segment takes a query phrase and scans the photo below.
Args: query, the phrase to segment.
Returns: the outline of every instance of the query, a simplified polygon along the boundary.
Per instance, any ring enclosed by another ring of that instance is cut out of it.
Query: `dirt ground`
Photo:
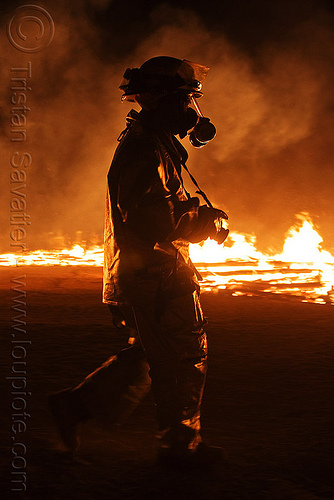
[[[0,294],[2,306],[0,359],[4,372],[1,382],[1,477],[2,499],[21,498],[36,500],[204,499],[213,500],[334,500],[333,466],[334,462],[334,393],[334,306],[307,303],[280,297],[234,297],[228,292],[202,294],[203,309],[208,319],[210,363],[202,413],[203,437],[206,443],[224,447],[225,455],[220,465],[205,469],[184,470],[164,467],[155,462],[155,422],[153,401],[150,395],[122,428],[107,430],[92,421],[82,427],[82,445],[74,460],[60,452],[56,430],[46,404],[48,394],[74,384],[125,345],[125,339],[111,327],[108,309],[101,302],[101,268],[69,267],[35,267],[1,268]],[[25,372],[21,377],[27,385],[20,401],[26,406],[26,428],[19,428],[14,414],[11,372],[15,360],[22,359],[25,352]],[[13,290],[13,279],[20,280],[27,295],[20,307],[28,313],[21,332],[9,328],[10,320],[17,325],[18,312],[10,308],[19,294]],[[24,472],[27,492],[13,491],[23,489],[21,480],[15,483],[10,481],[22,477]]]

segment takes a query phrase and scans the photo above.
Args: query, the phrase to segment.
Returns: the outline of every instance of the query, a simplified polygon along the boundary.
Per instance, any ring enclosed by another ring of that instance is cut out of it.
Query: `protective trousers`
[[[132,412],[149,391],[151,384],[156,404],[158,427],[158,445],[163,448],[172,448],[180,453],[195,449],[201,440],[200,433],[200,410],[207,368],[207,338],[203,328],[204,320],[197,291],[176,297],[160,297],[157,293],[157,283],[153,280],[138,279],[131,287],[131,316],[128,309],[124,309],[127,324],[136,328],[138,339],[133,346],[123,350],[118,355],[113,356],[94,372],[84,379],[75,391],[80,398],[88,414],[108,424],[122,423]]]

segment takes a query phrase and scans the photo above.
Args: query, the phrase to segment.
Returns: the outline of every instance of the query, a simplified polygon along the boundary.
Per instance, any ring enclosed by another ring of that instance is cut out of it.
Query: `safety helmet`
[[[119,88],[123,93],[122,100],[134,101],[134,95],[147,92],[156,95],[173,93],[179,90],[184,90],[188,94],[197,98],[203,95],[201,91],[202,84],[209,70],[208,67],[188,61],[166,56],[158,56],[148,60],[139,68],[128,68],[123,75],[123,79]]]

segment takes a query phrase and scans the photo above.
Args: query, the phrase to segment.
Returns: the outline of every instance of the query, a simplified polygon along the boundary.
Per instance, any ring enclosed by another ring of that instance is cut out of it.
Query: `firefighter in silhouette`
[[[78,446],[78,424],[95,416],[109,425],[122,423],[152,387],[156,405],[158,426],[157,437],[159,456],[178,461],[211,462],[218,458],[219,450],[202,444],[200,430],[200,411],[207,366],[207,338],[203,327],[205,323],[199,299],[198,274],[189,257],[189,242],[196,243],[210,237],[222,243],[229,232],[222,227],[222,220],[228,218],[224,212],[213,207],[203,193],[206,203],[201,205],[198,197],[191,197],[183,186],[182,169],[186,168],[187,152],[175,136],[183,138],[188,135],[194,147],[201,147],[214,137],[215,129],[208,118],[202,116],[196,99],[202,96],[202,84],[209,67],[170,57],[156,57],[147,61],[139,68],[126,70],[120,88],[123,93],[123,100],[138,103],[142,109],[139,113],[133,110],[127,115],[127,127],[122,133],[108,175],[104,244],[105,256],[103,286],[103,302],[109,305],[115,326],[129,329],[132,345],[111,358],[74,388],[67,389],[50,397],[50,405],[64,444],[73,452]]]

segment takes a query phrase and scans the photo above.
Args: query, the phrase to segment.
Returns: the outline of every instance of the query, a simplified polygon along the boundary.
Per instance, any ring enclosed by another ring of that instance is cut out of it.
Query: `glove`
[[[215,217],[214,222],[216,229],[216,234],[212,236],[213,239],[219,243],[217,244],[221,244],[224,242],[227,237],[229,233],[229,229],[228,229],[224,227],[224,220],[228,220],[228,218],[227,214],[223,211],[219,209],[213,209],[216,210],[216,219]]]
[[[229,232],[228,230],[223,228],[223,220],[229,219],[227,215],[224,211],[215,208],[204,205],[198,208],[198,215],[195,227],[193,229],[188,239],[191,243],[198,243],[208,238],[209,237],[216,240],[220,245],[225,240]]]

